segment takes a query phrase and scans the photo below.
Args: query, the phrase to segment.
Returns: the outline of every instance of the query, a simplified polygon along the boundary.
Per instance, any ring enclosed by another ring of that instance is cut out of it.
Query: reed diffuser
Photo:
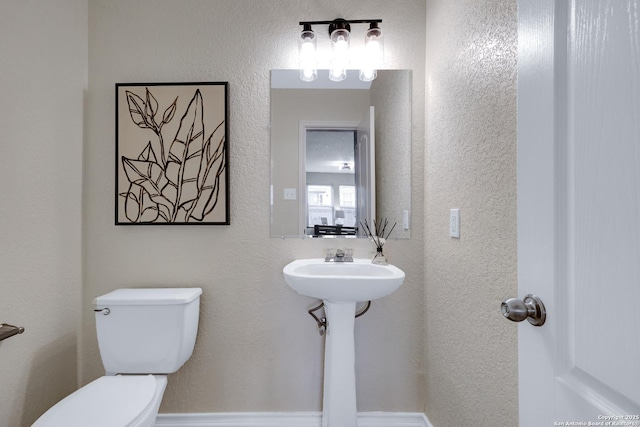
[[[373,223],[373,230],[365,218],[364,224],[360,222],[362,228],[373,242],[376,246],[376,253],[372,260],[372,264],[386,265],[388,264],[383,252],[383,246],[391,234],[397,223],[394,223],[390,230],[386,233],[387,228],[389,224],[388,219],[378,221],[374,220]]]

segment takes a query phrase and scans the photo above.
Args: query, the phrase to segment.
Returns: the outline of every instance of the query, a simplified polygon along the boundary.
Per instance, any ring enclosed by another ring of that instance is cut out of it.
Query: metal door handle
[[[544,304],[537,296],[530,294],[525,296],[524,300],[513,298],[505,299],[501,305],[502,314],[508,319],[515,322],[520,322],[526,319],[531,324],[534,326],[541,326],[545,323],[546,317],[546,310]]]

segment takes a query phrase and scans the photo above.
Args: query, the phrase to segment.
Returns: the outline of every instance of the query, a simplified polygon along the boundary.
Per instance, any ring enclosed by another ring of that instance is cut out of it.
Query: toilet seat
[[[65,398],[51,408],[37,420],[33,427],[139,427],[152,426],[167,382],[166,376],[141,375],[118,375],[116,376],[104,376],[88,384]]]

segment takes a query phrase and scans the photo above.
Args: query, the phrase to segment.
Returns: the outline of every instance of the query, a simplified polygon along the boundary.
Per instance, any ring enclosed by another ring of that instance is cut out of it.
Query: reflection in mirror
[[[306,181],[306,217],[307,235],[319,236],[321,231],[328,232],[333,229],[340,230],[345,229],[345,234],[355,234],[356,220],[356,208],[355,203],[356,197],[354,156],[356,131],[351,129],[306,129],[306,152],[305,159]]]
[[[329,81],[326,70],[319,70],[319,78],[313,82],[301,82],[298,70],[273,70],[271,76],[271,237],[365,237],[360,228],[360,222],[383,218],[397,224],[392,238],[410,238],[408,219],[410,210],[411,104],[411,76],[409,70],[379,70],[377,79],[372,82],[359,81],[357,71],[349,71],[349,79],[340,83]]]

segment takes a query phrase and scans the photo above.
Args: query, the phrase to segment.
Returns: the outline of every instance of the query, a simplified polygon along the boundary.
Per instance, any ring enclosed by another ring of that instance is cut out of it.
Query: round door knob
[[[545,323],[546,317],[546,310],[543,303],[537,296],[530,294],[525,296],[524,300],[513,298],[506,299],[502,302],[501,307],[502,314],[508,319],[515,322],[520,322],[526,319],[531,324],[535,326],[541,326]]]

